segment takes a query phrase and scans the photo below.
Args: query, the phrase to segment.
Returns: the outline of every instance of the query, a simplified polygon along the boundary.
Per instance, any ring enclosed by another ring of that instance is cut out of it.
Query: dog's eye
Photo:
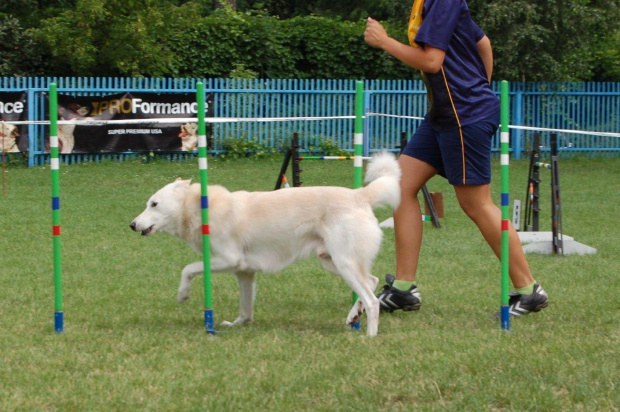
[[[151,202],[151,207],[155,207],[159,204],[157,202]]]

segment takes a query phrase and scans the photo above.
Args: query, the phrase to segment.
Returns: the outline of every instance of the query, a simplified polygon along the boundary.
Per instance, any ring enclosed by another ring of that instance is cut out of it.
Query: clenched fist
[[[378,21],[368,17],[367,21],[367,25],[364,34],[364,39],[371,47],[381,48],[383,43],[388,37],[387,33],[383,26]]]

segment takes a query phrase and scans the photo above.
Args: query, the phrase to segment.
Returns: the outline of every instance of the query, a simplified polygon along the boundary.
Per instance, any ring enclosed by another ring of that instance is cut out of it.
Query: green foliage
[[[218,154],[218,159],[225,160],[244,158],[251,158],[258,159],[272,156],[278,153],[276,149],[271,147],[267,147],[258,142],[258,140],[254,139],[236,138],[238,139],[228,139],[222,142],[223,153]]]
[[[356,79],[404,79],[419,77],[417,73],[387,54],[366,45],[363,36],[367,15],[380,19],[391,36],[406,43],[406,27],[412,0],[357,0],[352,2],[275,0],[267,1],[238,0],[236,12],[231,6],[214,10],[215,2],[195,0],[1,0],[0,5],[0,75],[199,77]],[[492,0],[468,0],[472,16],[492,40],[495,58],[494,78],[516,81],[550,80],[561,81],[597,80],[619,81],[620,0]]]
[[[32,36],[27,32],[23,28],[18,20],[10,16],[3,16],[0,13],[0,76],[30,76],[40,74],[43,70],[43,60],[41,55],[37,51]]]
[[[363,40],[364,22],[347,22],[312,16],[281,20],[276,17],[266,16],[257,17],[246,13],[239,13],[228,10],[218,10],[211,15],[191,22],[173,38],[168,39],[170,49],[174,45],[179,56],[177,70],[180,76],[226,77],[237,64],[256,73],[259,78],[332,78],[341,79],[364,78],[400,78],[413,76],[414,72],[380,51],[369,48]],[[404,37],[404,29],[394,31]]]
[[[243,64],[235,64],[233,69],[227,77],[233,79],[258,79],[258,73],[250,69],[246,69]]]
[[[330,139],[324,138],[320,138],[319,143],[315,145],[311,145],[307,148],[312,155],[337,156],[343,156],[352,155],[347,151],[342,149],[335,143]]]
[[[597,52],[601,45],[601,39],[618,29],[618,0],[594,2],[586,2],[570,0],[551,0],[543,2],[528,0],[497,0],[492,2],[473,1],[472,12],[480,25],[490,38],[494,47],[495,63],[494,78],[524,81],[550,81],[554,80],[575,81],[591,79],[597,63]]]
[[[40,44],[50,55],[58,74],[102,75],[149,76],[155,77],[174,74],[172,63],[176,53],[162,46],[168,34],[168,20],[178,17],[177,8],[154,7],[154,0],[140,1],[115,0],[104,2],[97,0],[77,0],[75,8],[67,9],[57,16],[43,21],[40,28],[31,29]]]
[[[612,32],[602,38],[597,51],[595,53],[596,61],[596,65],[593,69],[596,81],[618,81],[620,77],[620,29],[618,29],[614,32]]]
[[[8,153],[0,153],[0,163],[2,164],[3,174],[7,168],[14,168],[16,167],[21,168],[28,167],[28,154],[24,152],[12,153]]]

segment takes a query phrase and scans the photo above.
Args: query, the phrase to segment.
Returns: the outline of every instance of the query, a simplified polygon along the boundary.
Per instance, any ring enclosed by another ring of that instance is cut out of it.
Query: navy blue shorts
[[[421,160],[429,164],[437,170],[438,174],[446,178],[451,185],[472,185],[489,184],[491,180],[491,149],[493,137],[499,125],[500,114],[496,113],[488,118],[453,130],[439,132],[432,128],[427,120],[423,120],[410,140],[402,154]]]

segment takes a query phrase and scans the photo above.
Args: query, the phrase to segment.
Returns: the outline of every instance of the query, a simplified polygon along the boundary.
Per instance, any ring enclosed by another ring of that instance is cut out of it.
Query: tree
[[[492,40],[495,58],[495,77],[510,80],[554,80],[561,81],[590,79],[596,66],[596,53],[601,45],[601,40],[618,27],[618,0],[497,0],[490,2],[483,0],[470,0],[470,8],[476,20]]]
[[[217,9],[222,9],[228,7],[232,10],[237,10],[237,4],[236,0],[214,0],[214,8]]]
[[[32,36],[24,30],[19,21],[15,18],[7,16],[4,17],[0,16],[0,76],[31,76],[40,75],[44,71],[42,57],[36,49]]]
[[[56,75],[75,74],[83,76],[161,76],[174,74],[175,52],[164,46],[166,37],[170,35],[169,28],[172,20],[186,17],[179,14],[180,7],[163,5],[153,0],[109,0],[105,2],[98,0],[77,0],[74,8],[65,10],[56,17],[42,21],[40,27],[33,30],[34,36],[50,55],[57,70]],[[185,10],[191,15],[195,14],[195,10]]]

